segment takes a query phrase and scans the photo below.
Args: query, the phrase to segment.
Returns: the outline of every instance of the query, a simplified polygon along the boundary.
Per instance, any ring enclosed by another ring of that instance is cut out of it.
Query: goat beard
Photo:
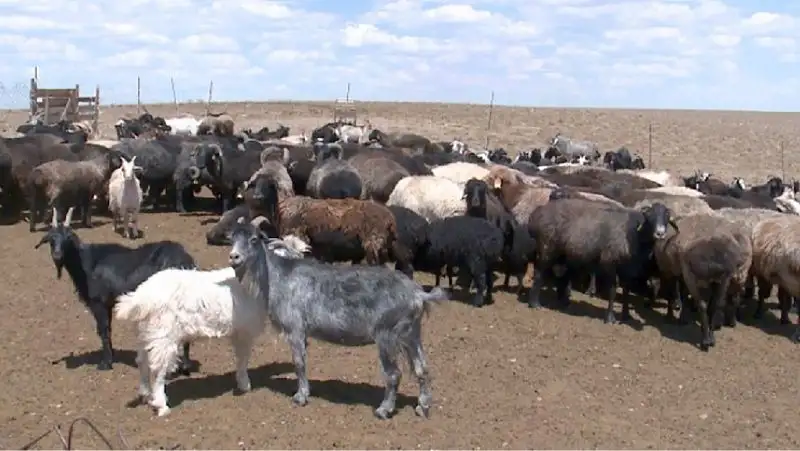
[[[56,269],[57,275],[57,279],[61,279],[62,278],[63,268],[64,265],[62,261],[54,261],[54,262]]]

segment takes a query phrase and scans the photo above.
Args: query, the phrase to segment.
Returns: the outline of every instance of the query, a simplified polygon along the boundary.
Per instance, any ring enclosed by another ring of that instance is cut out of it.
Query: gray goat
[[[374,343],[378,345],[380,362],[385,382],[385,397],[374,413],[379,419],[387,419],[394,413],[398,386],[402,375],[396,359],[401,351],[406,357],[419,383],[419,397],[415,412],[425,418],[429,416],[432,398],[428,370],[421,339],[421,324],[423,315],[430,309],[431,303],[448,299],[444,290],[436,288],[427,294],[418,284],[401,273],[384,267],[354,265],[350,266],[334,266],[311,259],[295,260],[283,258],[267,251],[268,238],[254,226],[241,219],[231,232],[232,248],[229,255],[229,264],[235,271],[237,278],[252,297],[266,302],[269,320],[286,338],[290,346],[299,388],[293,397],[293,403],[301,406],[309,403],[310,387],[306,372],[307,338],[311,337],[346,346],[361,346]]]

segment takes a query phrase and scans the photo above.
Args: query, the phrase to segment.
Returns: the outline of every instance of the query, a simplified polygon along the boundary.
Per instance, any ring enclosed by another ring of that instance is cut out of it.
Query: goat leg
[[[97,366],[97,369],[103,371],[112,369],[113,364],[113,348],[111,338],[111,311],[106,305],[101,302],[95,301],[90,304],[90,310],[95,318],[97,329],[97,333],[101,340],[102,347],[101,354],[101,359]]]
[[[298,391],[293,395],[292,402],[298,406],[303,406],[308,405],[310,393],[310,384],[308,380],[306,367],[307,355],[307,345],[305,335],[297,332],[288,333],[287,339],[291,348],[292,352],[293,363],[295,367],[296,376],[298,384]]]

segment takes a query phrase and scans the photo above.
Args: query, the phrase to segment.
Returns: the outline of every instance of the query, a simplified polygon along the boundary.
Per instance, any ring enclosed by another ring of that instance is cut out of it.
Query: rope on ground
[[[52,434],[56,435],[62,444],[62,449],[66,451],[73,451],[73,439],[75,431],[75,426],[80,422],[84,423],[104,442],[106,449],[113,450],[115,449],[107,437],[88,419],[84,417],[78,417],[70,423],[65,437],[61,430],[60,424],[55,425],[50,429],[37,437],[19,449],[28,450]],[[117,430],[118,436],[125,449],[132,449],[128,444],[118,425]]]

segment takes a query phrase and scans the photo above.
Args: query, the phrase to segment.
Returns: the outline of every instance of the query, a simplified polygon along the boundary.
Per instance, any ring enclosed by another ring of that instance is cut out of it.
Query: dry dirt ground
[[[401,386],[400,411],[389,423],[374,419],[371,412],[383,396],[375,348],[344,348],[313,342],[308,358],[313,400],[306,408],[292,408],[290,398],[295,386],[288,347],[270,332],[259,341],[250,364],[254,392],[234,397],[233,358],[226,341],[199,342],[192,354],[202,365],[199,373],[172,381],[167,388],[172,414],[158,419],[145,407],[129,408],[124,405],[136,395],[137,373],[134,361],[134,333],[131,324],[115,323],[114,336],[119,361],[111,372],[95,371],[99,343],[90,314],[78,303],[69,279],[57,280],[47,249],[32,250],[42,233],[30,234],[25,223],[0,226],[1,269],[0,328],[5,331],[0,350],[0,447],[19,448],[52,427],[85,415],[118,446],[117,427],[132,447],[288,448],[799,448],[797,405],[800,369],[796,347],[788,338],[794,326],[780,326],[774,317],[719,332],[717,347],[707,354],[697,350],[698,328],[666,325],[659,315],[638,310],[630,324],[607,326],[601,320],[603,302],[575,295],[569,311],[530,310],[509,294],[497,291],[494,304],[478,310],[456,301],[439,306],[425,321],[425,343],[434,379],[435,407],[430,421],[415,418],[412,407],[418,387],[407,374]],[[491,143],[513,149],[540,144],[556,131],[598,141],[604,148],[624,144],[647,155],[648,125],[653,122],[653,166],[685,173],[699,167],[726,177],[742,175],[752,182],[781,171],[779,142],[786,142],[786,177],[796,175],[800,161],[791,154],[798,144],[797,116],[786,114],[718,112],[615,111],[496,108]],[[441,139],[459,137],[475,145],[485,140],[486,108],[480,106],[404,104],[361,104],[360,116],[383,128],[412,130]],[[205,269],[225,265],[227,248],[207,248],[202,235],[215,215],[198,213],[184,215],[145,213],[141,219],[147,240],[173,239],[184,243]],[[234,115],[240,125],[254,127],[281,123],[309,130],[331,118],[330,104],[274,104],[250,103],[215,106]],[[125,241],[111,233],[107,218],[96,216],[94,230],[77,230],[85,242]],[[136,112],[134,107],[110,107],[103,110],[103,132],[108,136],[117,117]],[[85,426],[76,427],[75,447],[92,448],[104,446]],[[35,445],[40,448],[61,447],[52,434]],[[12,129],[25,117],[20,113],[5,114]],[[173,106],[148,106],[153,114],[170,114]],[[183,105],[182,112],[201,112],[202,105]]]

